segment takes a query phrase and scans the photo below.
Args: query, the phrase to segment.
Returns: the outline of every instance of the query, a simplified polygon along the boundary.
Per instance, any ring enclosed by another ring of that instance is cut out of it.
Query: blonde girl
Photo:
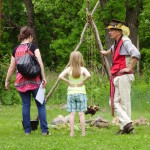
[[[70,112],[70,127],[71,131],[70,132],[70,136],[74,136],[74,122],[76,111],[78,112],[80,120],[82,133],[82,136],[85,136],[85,118],[84,111],[88,110],[87,109],[87,100],[85,86],[85,81],[87,81],[91,76],[87,69],[84,67],[83,66],[84,63],[82,54],[81,53],[77,51],[78,52],[72,52],[70,56],[70,63],[69,61],[70,66],[63,71],[59,76],[59,80],[60,79],[66,82],[69,86],[68,85],[67,98],[67,111]],[[67,77],[69,78],[66,78]]]

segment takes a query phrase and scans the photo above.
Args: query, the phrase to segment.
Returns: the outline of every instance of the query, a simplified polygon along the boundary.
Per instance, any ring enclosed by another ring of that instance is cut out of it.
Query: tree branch
[[[12,21],[9,19],[11,18],[9,18],[5,15],[2,13],[1,14],[2,18],[5,20],[6,24],[7,24],[12,27],[20,30],[21,26],[20,26],[16,24]]]

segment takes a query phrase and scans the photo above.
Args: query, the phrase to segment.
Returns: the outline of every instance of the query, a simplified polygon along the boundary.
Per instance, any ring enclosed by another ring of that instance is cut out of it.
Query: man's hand
[[[131,72],[131,69],[129,68],[124,68],[120,70],[120,74],[127,73]]]
[[[103,51],[105,50],[99,52],[102,53],[100,54],[107,55],[107,51]]]
[[[111,54],[111,49],[110,49],[106,51],[104,50],[100,51],[100,53],[106,56]]]

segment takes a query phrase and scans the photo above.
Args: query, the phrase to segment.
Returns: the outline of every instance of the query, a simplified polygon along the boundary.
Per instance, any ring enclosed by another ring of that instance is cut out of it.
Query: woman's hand
[[[45,88],[47,83],[46,79],[43,79],[42,82],[42,87]]]
[[[84,84],[83,80],[81,83],[77,84],[77,87],[80,87],[84,85]]]
[[[73,83],[69,81],[68,83],[70,87],[75,87],[75,83],[74,85]]]
[[[5,89],[8,90],[9,90],[9,81],[5,81]]]

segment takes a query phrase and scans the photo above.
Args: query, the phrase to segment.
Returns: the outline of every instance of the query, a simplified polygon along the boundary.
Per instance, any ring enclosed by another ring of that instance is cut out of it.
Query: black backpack
[[[26,53],[17,63],[17,69],[19,73],[20,73],[25,77],[30,78],[34,78],[38,76],[39,74],[40,76],[41,70],[41,69],[38,61],[34,54],[30,54],[29,51],[29,50],[31,46],[31,42],[27,48]]]

